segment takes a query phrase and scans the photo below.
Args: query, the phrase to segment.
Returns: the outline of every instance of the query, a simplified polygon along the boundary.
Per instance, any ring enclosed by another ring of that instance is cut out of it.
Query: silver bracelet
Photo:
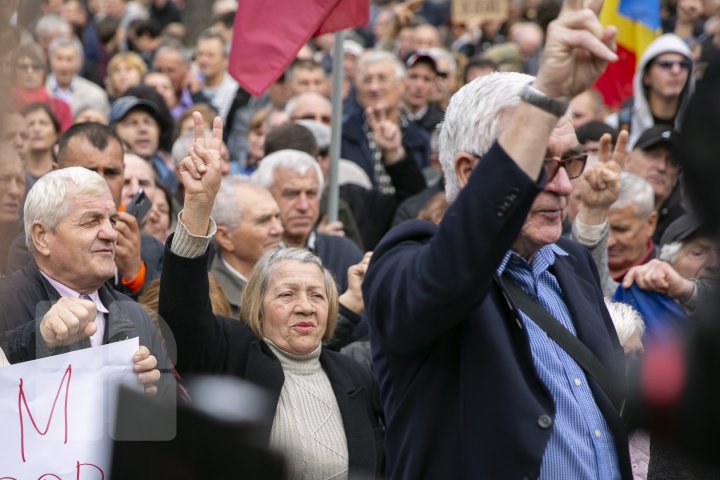
[[[525,85],[521,90],[519,95],[521,100],[534,106],[557,117],[562,117],[566,112],[569,106],[568,102],[564,102],[548,96],[533,87],[532,82]]]

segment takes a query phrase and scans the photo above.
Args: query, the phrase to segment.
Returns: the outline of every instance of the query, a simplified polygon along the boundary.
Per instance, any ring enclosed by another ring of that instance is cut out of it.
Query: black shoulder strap
[[[622,397],[618,395],[618,391],[610,373],[598,359],[577,337],[572,334],[555,318],[544,308],[512,281],[508,276],[503,275],[503,284],[512,301],[527,315],[579,364],[586,372],[594,378],[612,401],[621,400]]]

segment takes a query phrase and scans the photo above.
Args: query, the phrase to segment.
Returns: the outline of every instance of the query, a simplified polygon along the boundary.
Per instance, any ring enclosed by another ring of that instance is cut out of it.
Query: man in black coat
[[[115,274],[115,252],[119,233],[115,229],[118,216],[113,197],[105,180],[97,174],[81,167],[71,167],[51,172],[40,178],[28,194],[25,205],[26,243],[34,258],[26,268],[0,280],[0,329],[3,349],[12,364],[51,355],[138,337],[141,346],[134,358],[136,372],[146,373],[141,381],[155,391],[153,384],[160,379],[155,354],[162,368],[169,366],[158,336],[147,314],[131,299],[107,286],[106,281]]]
[[[577,1],[566,1],[558,19],[550,27],[538,78],[517,74],[495,74],[470,82],[451,99],[440,138],[440,154],[450,206],[439,226],[421,221],[406,222],[393,229],[376,247],[363,286],[374,364],[380,385],[387,422],[386,440],[387,472],[389,478],[631,478],[626,432],[618,413],[621,401],[613,388],[606,389],[538,325],[533,309],[520,309],[508,291],[512,283],[588,349],[612,381],[622,379],[624,358],[602,296],[594,263],[585,248],[561,239],[562,213],[572,188],[569,179],[581,174],[585,158],[572,153],[578,143],[566,108],[570,98],[589,87],[608,61],[616,59],[611,49],[614,31],[602,29],[594,13]]]

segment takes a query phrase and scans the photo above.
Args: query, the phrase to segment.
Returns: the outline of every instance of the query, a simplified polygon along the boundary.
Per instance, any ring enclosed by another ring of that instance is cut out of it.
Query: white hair
[[[276,169],[288,169],[295,172],[300,175],[305,176],[310,169],[315,172],[318,182],[318,196],[322,194],[324,187],[324,178],[318,162],[308,153],[297,150],[288,149],[284,149],[272,153],[262,159],[258,168],[253,172],[252,177],[253,181],[267,189],[271,189],[274,182],[274,174]]]
[[[497,139],[505,124],[507,111],[519,105],[519,93],[522,87],[532,81],[534,77],[514,72],[502,72],[480,77],[465,85],[451,97],[441,128],[439,142],[440,160],[445,178],[445,188],[448,202],[453,202],[461,189],[455,171],[455,155],[460,152],[465,152],[480,156],[484,155]]]
[[[174,52],[178,54],[181,58],[184,65],[187,65],[191,63],[191,53],[185,46],[178,42],[173,40],[168,40],[157,49],[155,55],[156,57],[159,54],[166,52]]]
[[[243,175],[230,175],[222,179],[220,187],[213,206],[211,214],[217,225],[221,225],[225,226],[231,230],[237,229],[241,223],[243,211],[238,202],[238,197],[241,190],[251,190],[267,192],[267,190],[253,182],[249,176]]]
[[[77,39],[73,37],[70,38],[66,37],[60,37],[53,40],[50,44],[48,48],[48,52],[50,57],[52,57],[56,50],[60,48],[67,47],[73,47],[82,64],[84,57],[84,53],[82,43]]]
[[[610,210],[620,209],[632,205],[635,209],[636,216],[640,218],[647,218],[654,210],[654,205],[655,199],[653,190],[650,184],[641,177],[624,170],[621,174],[621,186],[619,195],[616,201],[611,205]]]
[[[94,195],[99,196],[109,191],[109,187],[103,177],[92,171],[82,167],[69,167],[52,171],[40,177],[27,194],[24,207],[24,223],[26,244],[30,252],[34,253],[34,245],[32,241],[32,226],[34,222],[41,222],[53,232],[60,221],[68,212],[68,202],[70,197],[74,195]]]
[[[605,303],[612,320],[618,336],[621,346],[625,346],[626,342],[637,332],[642,336],[645,329],[645,325],[641,316],[632,306],[619,302],[615,302],[605,299]]]
[[[42,34],[66,36],[72,35],[72,29],[69,23],[59,16],[52,14],[41,16],[36,25],[35,30],[36,37]]]
[[[662,245],[658,259],[666,262],[672,264],[676,261],[680,250],[682,246],[682,242],[678,241]]]
[[[400,80],[405,77],[405,68],[404,66],[395,55],[389,52],[380,50],[368,50],[362,54],[359,58],[356,70],[356,78],[358,82],[361,80],[367,67],[374,64],[387,61],[393,64],[395,71],[396,80]]]
[[[316,92],[305,92],[294,96],[286,103],[285,110],[286,115],[291,119],[295,110],[298,102],[302,99],[308,98],[316,102],[325,103],[330,110],[333,107],[330,101],[324,96]]]

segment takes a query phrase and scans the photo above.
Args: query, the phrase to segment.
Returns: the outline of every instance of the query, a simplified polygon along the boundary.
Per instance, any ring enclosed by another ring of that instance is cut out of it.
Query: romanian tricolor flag
[[[636,66],[642,54],[647,47],[661,32],[659,0],[605,0],[599,16],[600,21],[603,26],[614,25],[618,30],[616,38],[618,61],[614,63],[609,64],[604,73],[597,79],[595,86],[602,94],[607,105],[613,108],[618,108],[624,99],[632,95],[632,81]]]

